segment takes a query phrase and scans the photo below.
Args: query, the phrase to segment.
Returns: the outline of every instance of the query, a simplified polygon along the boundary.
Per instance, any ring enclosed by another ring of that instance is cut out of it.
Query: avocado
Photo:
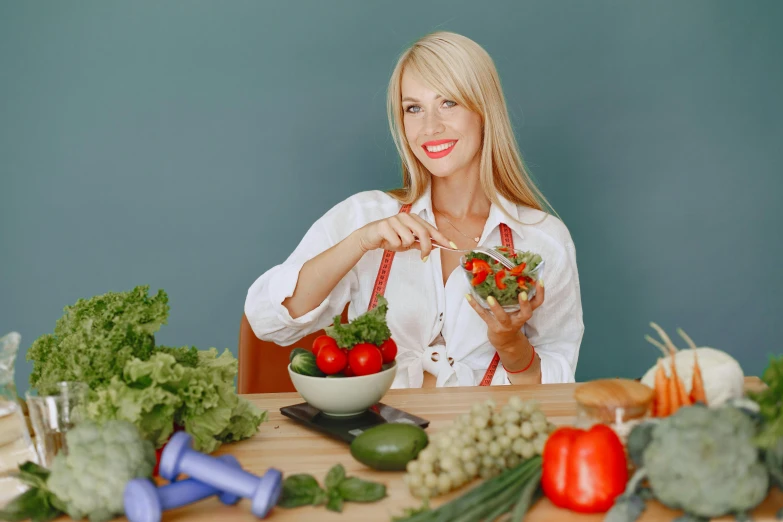
[[[350,445],[351,455],[358,461],[373,469],[385,471],[400,471],[405,470],[407,463],[416,458],[418,454],[429,442],[426,432],[418,426],[400,423],[387,423],[370,428],[356,437]]]

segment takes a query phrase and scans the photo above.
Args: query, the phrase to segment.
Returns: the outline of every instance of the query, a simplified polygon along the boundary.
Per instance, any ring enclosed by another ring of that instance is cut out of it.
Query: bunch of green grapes
[[[449,428],[440,431],[431,436],[429,445],[420,452],[415,460],[409,461],[404,480],[412,494],[420,498],[429,498],[444,494],[456,489],[478,477],[489,478],[508,468],[518,465],[521,461],[542,453],[548,436],[555,427],[540,410],[537,401],[525,401],[514,395],[508,403],[498,410],[493,400],[474,404],[469,413],[459,416]]]

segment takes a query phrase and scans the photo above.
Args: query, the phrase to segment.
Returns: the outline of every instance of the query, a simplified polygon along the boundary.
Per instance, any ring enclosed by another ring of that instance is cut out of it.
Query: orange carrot
[[[680,379],[676,369],[675,358],[675,352],[671,350],[672,366],[672,375],[671,377],[674,382],[676,387],[677,399],[679,406],[687,406],[691,404],[690,399],[685,389],[683,381]]]
[[[659,359],[655,376],[654,393],[654,416],[659,417],[665,417],[669,415],[670,411],[670,402],[668,392],[668,381],[661,359]]]
[[[682,406],[680,399],[677,382],[677,376],[675,366],[672,360],[672,372],[668,380],[667,392],[669,397],[670,410],[669,413],[672,414],[676,413],[678,409]]]
[[[694,365],[692,383],[692,388],[690,396],[691,403],[701,402],[706,405],[707,404],[706,393],[704,387],[701,371],[698,363],[697,352],[694,352]]]

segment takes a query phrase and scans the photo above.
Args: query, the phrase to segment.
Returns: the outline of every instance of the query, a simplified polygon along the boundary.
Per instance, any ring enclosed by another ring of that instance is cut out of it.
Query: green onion
[[[541,470],[541,456],[536,456],[524,461],[515,467],[506,470],[496,476],[486,480],[466,493],[435,509],[418,513],[404,518],[395,518],[395,522],[477,522],[483,520],[492,520],[514,509],[513,516],[524,516],[532,502],[540,484]]]

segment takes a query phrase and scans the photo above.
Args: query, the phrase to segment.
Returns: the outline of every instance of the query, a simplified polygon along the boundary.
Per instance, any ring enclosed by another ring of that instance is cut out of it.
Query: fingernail
[[[524,301],[526,301],[528,300],[528,296],[527,292],[524,291],[520,293],[520,299]]]
[[[429,255],[425,256],[422,258],[422,262],[426,262],[428,260],[429,256],[427,256]]]
[[[487,302],[490,306],[494,306],[496,304],[496,300],[492,296],[488,296],[487,298]]]
[[[544,281],[543,279],[539,279],[539,283],[542,289],[543,287],[544,289]]]
[[[471,295],[469,294],[465,294],[466,299],[470,302],[472,299]]]
[[[449,243],[450,247],[454,249],[458,249],[458,247],[454,242],[450,241]]]

